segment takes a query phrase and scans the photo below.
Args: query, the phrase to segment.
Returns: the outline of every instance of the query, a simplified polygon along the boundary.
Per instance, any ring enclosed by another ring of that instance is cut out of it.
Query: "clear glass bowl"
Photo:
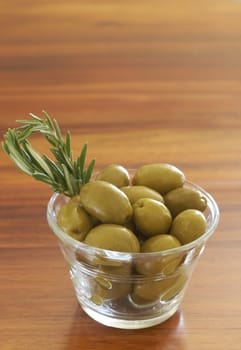
[[[83,310],[92,318],[102,324],[113,327],[127,329],[136,329],[149,327],[160,323],[171,317],[179,307],[194,268],[205,247],[207,241],[215,231],[219,220],[219,210],[217,204],[210,194],[195,184],[186,181],[185,186],[199,191],[207,198],[207,208],[204,213],[207,220],[207,230],[200,238],[183,246],[165,251],[152,253],[125,253],[95,248],[73,239],[58,227],[56,220],[59,209],[67,200],[65,196],[58,194],[53,194],[48,204],[47,217],[50,228],[58,238],[63,255],[70,267],[70,276],[73,283],[77,298]],[[149,266],[152,272],[145,275],[136,272],[143,266],[148,272]]]

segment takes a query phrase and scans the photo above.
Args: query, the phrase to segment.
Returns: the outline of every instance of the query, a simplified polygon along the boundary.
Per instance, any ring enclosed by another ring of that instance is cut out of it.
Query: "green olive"
[[[181,245],[177,238],[171,235],[167,234],[161,234],[152,237],[146,240],[143,244],[141,248],[141,252],[154,252],[163,251],[175,248],[181,246]]]
[[[162,293],[163,291],[164,293],[168,286],[169,288],[169,284],[166,286],[165,280],[161,280],[155,281],[156,280],[152,280],[150,281],[140,282],[136,282],[134,285],[131,297],[134,303],[139,305],[143,305],[159,301]]]
[[[149,256],[148,253],[146,259],[137,260],[136,267],[137,271],[142,274],[147,275],[151,275],[161,273],[168,275],[172,274],[177,268],[182,260],[182,255],[179,253],[172,253],[171,255],[155,256]],[[175,248],[182,246],[181,245],[177,238],[171,235],[167,234],[159,234],[161,235],[156,235],[148,239],[142,244],[141,248],[141,252],[144,253],[156,252],[160,252]]]
[[[156,191],[152,189],[145,186],[124,186],[126,187],[121,187],[121,189],[127,196],[132,204],[133,204],[139,199],[145,198],[149,198],[157,200],[161,202],[164,202],[162,195],[160,194]]]
[[[127,196],[118,188],[112,184],[105,181],[97,180],[96,181],[90,182],[86,184],[82,187],[79,195],[81,203],[86,211],[98,219],[103,223],[123,224],[127,223],[130,219],[132,215],[133,210],[129,200]]]
[[[61,207],[57,217],[57,222],[58,226],[74,239],[81,241],[85,238],[86,235],[93,226],[93,222],[90,215],[82,208],[79,202],[77,197],[74,197]]]
[[[129,185],[130,180],[130,176],[127,170],[123,166],[115,164],[110,164],[99,172],[96,177],[96,180],[100,180],[112,183],[114,185],[120,188],[121,187]]]
[[[187,281],[187,277],[186,273],[182,272],[183,273],[159,280],[136,282],[133,289],[132,295],[132,299],[134,303],[139,305],[143,305],[159,301],[159,300],[165,302],[171,299],[181,292],[185,286]]]
[[[164,204],[158,201],[151,199],[147,198],[143,198],[138,200],[133,206],[134,213],[134,221],[137,227],[144,236],[148,237],[159,234],[167,233],[170,227],[172,220],[171,214],[167,208]]]
[[[194,209],[188,209],[184,211],[183,211],[177,215],[173,221],[170,231],[170,233],[176,237],[181,243],[182,244],[186,244],[195,240],[205,233],[206,229],[206,219],[204,215],[201,211]]]
[[[112,224],[104,224],[97,226],[91,230],[90,230],[83,242],[91,246],[104,249],[121,252],[134,252],[132,253],[140,252],[140,245],[138,240],[134,233],[125,227],[120,225]]]
[[[188,279],[188,276],[186,272],[182,272],[180,275],[173,277],[172,278],[172,282],[173,282],[169,288],[163,293],[161,298],[163,301],[167,301],[171,299],[181,292],[185,287]]]
[[[123,297],[127,296],[131,291],[132,286],[131,279],[132,266],[132,262],[128,261],[123,261],[116,259],[110,259],[110,257],[100,252],[96,252],[95,254],[88,254],[85,249],[78,249],[76,252],[76,258],[79,263],[84,264],[85,267],[89,266],[94,273],[90,276],[89,283],[90,287],[89,290],[91,294],[90,300],[94,303],[98,305],[102,305],[105,300],[114,300]]]
[[[143,185],[151,188],[162,194],[164,194],[176,188],[183,186],[185,179],[183,172],[174,166],[169,164],[163,163],[158,163],[156,164],[144,165],[137,170],[134,176],[133,181],[133,185]]]
[[[183,211],[187,209],[197,209],[201,211],[205,210],[207,206],[207,201],[205,197],[198,191],[190,188],[180,187],[182,188],[177,188],[167,193],[164,197],[164,201],[166,205],[170,211],[173,216],[174,217],[182,211]]]
[[[95,279],[95,283],[93,293],[93,295],[98,296],[98,300],[115,300],[122,297],[127,296],[131,291],[132,284],[130,279],[131,273],[131,263],[126,263],[121,266],[115,266],[117,267],[109,266],[100,266],[100,271],[98,275]],[[104,274],[101,273],[104,272]]]

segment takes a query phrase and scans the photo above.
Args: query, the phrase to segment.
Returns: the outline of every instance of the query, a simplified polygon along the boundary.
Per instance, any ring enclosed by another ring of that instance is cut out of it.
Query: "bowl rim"
[[[217,204],[212,195],[205,190],[201,187],[190,181],[185,180],[184,187],[194,188],[200,192],[204,195],[207,201],[207,207],[209,208],[210,212],[209,216],[211,216],[211,223],[205,233],[193,241],[183,245],[163,251],[155,252],[139,252],[135,253],[129,252],[121,252],[104,249],[91,246],[83,242],[76,240],[64,232],[57,224],[56,219],[56,215],[54,212],[54,205],[56,201],[60,196],[65,197],[62,193],[55,193],[51,196],[47,206],[47,220],[50,227],[54,233],[62,242],[66,243],[76,250],[83,251],[88,251],[104,257],[105,259],[124,260],[131,257],[131,258],[158,257],[170,255],[175,254],[184,253],[204,243],[211,237],[215,230],[219,222],[220,217],[220,213],[219,208]]]

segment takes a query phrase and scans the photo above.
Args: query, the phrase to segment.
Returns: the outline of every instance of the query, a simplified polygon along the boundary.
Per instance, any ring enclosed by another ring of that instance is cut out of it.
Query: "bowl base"
[[[159,324],[165,321],[175,314],[174,313],[178,310],[178,305],[174,305],[174,307],[170,308],[169,307],[165,313],[163,313],[163,309],[159,316],[156,316],[152,318],[148,318],[136,320],[116,318],[110,316],[104,315],[90,308],[91,307],[81,305],[81,306],[83,310],[86,314],[97,322],[110,327],[122,329],[139,329],[151,327]]]

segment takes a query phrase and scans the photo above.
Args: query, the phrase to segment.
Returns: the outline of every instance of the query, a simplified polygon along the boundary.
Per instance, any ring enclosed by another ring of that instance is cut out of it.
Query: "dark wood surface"
[[[180,310],[168,321],[152,328],[141,330],[119,330],[100,325],[84,314],[77,303],[65,264],[56,241],[46,222],[46,204],[52,192],[49,187],[30,178],[20,172],[1,150],[0,175],[1,180],[0,223],[0,348],[4,350],[55,350],[152,349],[239,350],[241,341],[241,245],[240,238],[241,214],[241,2],[228,0],[178,1],[73,1],[22,1],[11,0],[0,3],[0,124],[1,138],[8,127],[15,127],[15,119],[25,119],[30,111],[39,115],[43,109],[58,120],[64,131],[71,130],[76,154],[86,140],[89,144],[89,158],[96,157],[98,168],[113,162],[129,167],[155,162],[168,162],[180,167],[191,181],[198,183],[212,194],[219,204],[221,215],[219,227],[209,243],[196,269]],[[32,142],[42,151],[47,150],[47,146],[38,135]]]

